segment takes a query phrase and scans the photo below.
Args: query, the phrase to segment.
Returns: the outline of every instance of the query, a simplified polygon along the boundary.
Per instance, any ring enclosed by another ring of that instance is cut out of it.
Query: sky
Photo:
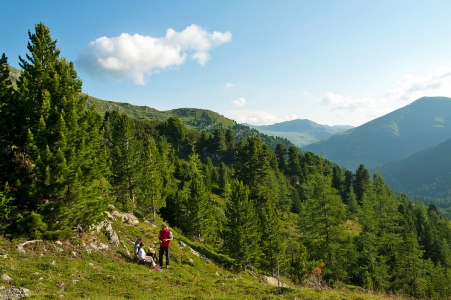
[[[161,111],[186,107],[212,110],[238,122],[256,125],[267,125],[297,119],[308,119],[320,124],[358,126],[409,104],[423,96],[451,96],[451,1],[381,0],[305,1],[301,0],[269,1],[264,0],[228,1],[203,0],[189,1],[151,1],[81,0],[73,1],[23,0],[2,2],[2,21],[0,25],[0,54],[4,52],[12,66],[19,68],[19,56],[24,57],[27,53],[28,31],[34,32],[34,26],[41,22],[50,28],[52,38],[56,40],[62,57],[74,62],[77,72],[83,83],[83,92],[100,99],[151,107]]]

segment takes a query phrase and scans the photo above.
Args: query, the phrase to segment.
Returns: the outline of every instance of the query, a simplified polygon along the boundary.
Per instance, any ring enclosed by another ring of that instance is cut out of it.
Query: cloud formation
[[[225,88],[230,88],[235,86],[235,84],[231,83],[226,83],[225,86]]]
[[[341,110],[346,109],[344,110],[354,111],[361,108],[375,107],[375,102],[374,98],[368,97],[353,99],[329,92],[317,102],[321,105],[331,107],[331,110]]]
[[[204,29],[194,24],[187,27],[182,32],[177,32],[171,28],[167,29],[165,36],[158,38],[136,34],[132,35],[124,33],[117,37],[101,37],[93,41],[86,45],[79,55],[77,60],[77,64],[90,75],[101,80],[112,78],[119,81],[128,78],[132,78],[137,85],[145,85],[145,76],[153,74],[167,68],[184,64],[187,58],[194,60],[201,65],[204,65],[210,58],[209,52],[213,47],[227,42],[231,40],[232,36],[230,32],[222,32],[216,31],[209,33]]]
[[[234,120],[239,123],[244,123],[256,125],[266,125],[286,121],[297,119],[297,116],[294,114],[281,118],[271,114],[265,111],[251,110],[233,110],[235,111],[230,111],[220,112],[226,117]]]
[[[396,83],[392,88],[388,90],[377,98],[371,97],[352,98],[329,92],[319,99],[316,103],[322,106],[329,107],[330,111],[337,111],[337,117],[350,117],[354,119],[360,119],[362,123],[388,113],[404,106],[424,96],[451,96],[451,68],[446,68],[442,67],[434,71],[419,75],[407,75]]]
[[[233,100],[230,102],[233,108],[234,107],[242,107],[250,104],[245,100],[245,99],[241,97],[241,98],[234,100]]]
[[[439,68],[436,70],[427,74],[415,75],[410,74],[404,77],[402,80],[398,81],[396,85],[385,93],[385,98],[392,101],[401,100],[408,101],[412,101],[424,96],[450,96],[451,92],[451,68]]]

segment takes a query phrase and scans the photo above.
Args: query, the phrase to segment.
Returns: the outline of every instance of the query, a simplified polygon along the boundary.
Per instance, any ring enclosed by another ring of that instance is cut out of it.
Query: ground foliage
[[[186,126],[180,118],[172,116],[164,120],[138,120],[116,110],[100,116],[93,106],[85,110],[87,98],[81,95],[81,83],[72,64],[61,57],[47,27],[42,23],[35,26],[35,33],[30,32],[29,53],[21,62],[22,71],[14,87],[10,79],[6,56],[2,55],[0,81],[1,110],[0,147],[1,161],[0,228],[7,238],[42,238],[47,241],[59,239],[69,240],[79,231],[104,218],[103,212],[110,203],[120,209],[153,221],[164,219],[180,234],[217,258],[219,264],[236,271],[257,272],[288,278],[295,284],[305,284],[312,275],[320,275],[321,285],[336,288],[348,285],[375,292],[405,295],[420,298],[445,298],[451,296],[451,227],[449,221],[441,216],[436,206],[410,202],[404,195],[396,195],[378,174],[372,177],[362,164],[354,172],[343,169],[318,156],[281,143],[274,146],[240,127],[198,131]],[[241,281],[236,290],[224,290],[223,296],[218,294],[221,288],[209,289],[206,281],[200,286],[182,277],[164,275],[170,286],[184,286],[173,297],[228,297],[227,293],[244,293],[250,297],[263,298],[263,290]],[[119,289],[122,267],[129,268],[127,259],[121,251],[114,263],[105,261],[102,253],[87,256],[107,271],[97,274],[109,288],[111,297],[120,294],[122,298],[136,298]],[[86,274],[86,289],[97,295],[105,285],[91,286],[95,272]],[[143,288],[159,284],[146,277],[133,274],[136,278],[136,285]],[[38,258],[29,261],[40,261],[44,270],[54,269],[45,258]],[[180,260],[176,251],[173,259],[183,268],[190,264]],[[86,266],[79,265],[72,268],[86,272]],[[56,268],[55,274],[63,273],[63,269]],[[31,274],[21,274],[31,281]],[[200,266],[195,272],[204,272]]]

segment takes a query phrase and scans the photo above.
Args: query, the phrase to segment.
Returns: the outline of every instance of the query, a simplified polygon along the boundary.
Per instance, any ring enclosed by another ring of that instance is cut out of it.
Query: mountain
[[[257,130],[261,133],[285,138],[289,140],[298,147],[302,147],[328,138],[337,133],[353,128],[353,126],[347,125],[337,125],[335,126],[321,125],[306,119],[297,119],[295,120],[282,122],[271,125],[263,125],[259,126],[246,124],[248,126]]]
[[[206,129],[207,130],[215,127],[231,128],[238,124],[237,123],[215,112],[206,109],[186,108],[180,108],[166,111],[162,111],[146,106],[138,106],[127,103],[122,103],[99,99],[94,97],[88,96],[87,107],[88,108],[95,104],[97,112],[102,115],[107,111],[117,111],[128,115],[139,120],[157,120],[164,121],[171,117],[179,117],[185,125],[191,128],[198,130]]]
[[[451,138],[451,98],[443,97],[423,97],[406,106],[360,126],[335,135],[325,140],[303,147],[302,150],[313,152],[349,169],[354,170],[361,164],[368,166],[378,165],[391,160],[399,159]]]
[[[394,190],[412,195],[419,196],[437,198],[449,198],[451,189],[451,139],[448,140],[398,160],[387,162],[378,166],[368,168],[373,172],[379,172],[383,177],[388,185]]]
[[[188,108],[181,108],[164,111],[160,111],[154,108],[146,106],[138,106],[127,103],[122,103],[98,99],[94,97],[89,96],[85,108],[89,108],[95,105],[96,111],[103,116],[108,111],[117,111],[128,115],[139,120],[150,120],[165,121],[171,117],[176,117],[180,119],[184,125],[199,132],[203,130],[212,134],[218,128],[223,130],[232,129],[237,139],[246,138],[250,136],[258,136],[263,142],[267,144],[273,149],[280,143],[287,149],[294,144],[286,138],[265,134],[258,131],[245,125],[238,124],[234,121],[227,118],[215,112],[206,109]]]

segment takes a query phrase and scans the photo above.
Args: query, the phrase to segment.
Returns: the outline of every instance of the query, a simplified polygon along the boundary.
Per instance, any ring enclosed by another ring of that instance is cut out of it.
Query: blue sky
[[[186,107],[210,109],[239,122],[259,125],[270,124],[295,119],[309,119],[320,124],[357,126],[404,106],[423,96],[451,96],[451,1],[300,1],[132,1],[60,1],[12,1],[2,4],[2,21],[0,25],[0,53],[5,52],[11,65],[18,67],[18,55],[25,57],[29,30],[33,31],[35,24],[42,22],[49,27],[62,56],[75,63],[77,71],[83,82],[83,92],[101,99],[147,106],[162,110]]]

